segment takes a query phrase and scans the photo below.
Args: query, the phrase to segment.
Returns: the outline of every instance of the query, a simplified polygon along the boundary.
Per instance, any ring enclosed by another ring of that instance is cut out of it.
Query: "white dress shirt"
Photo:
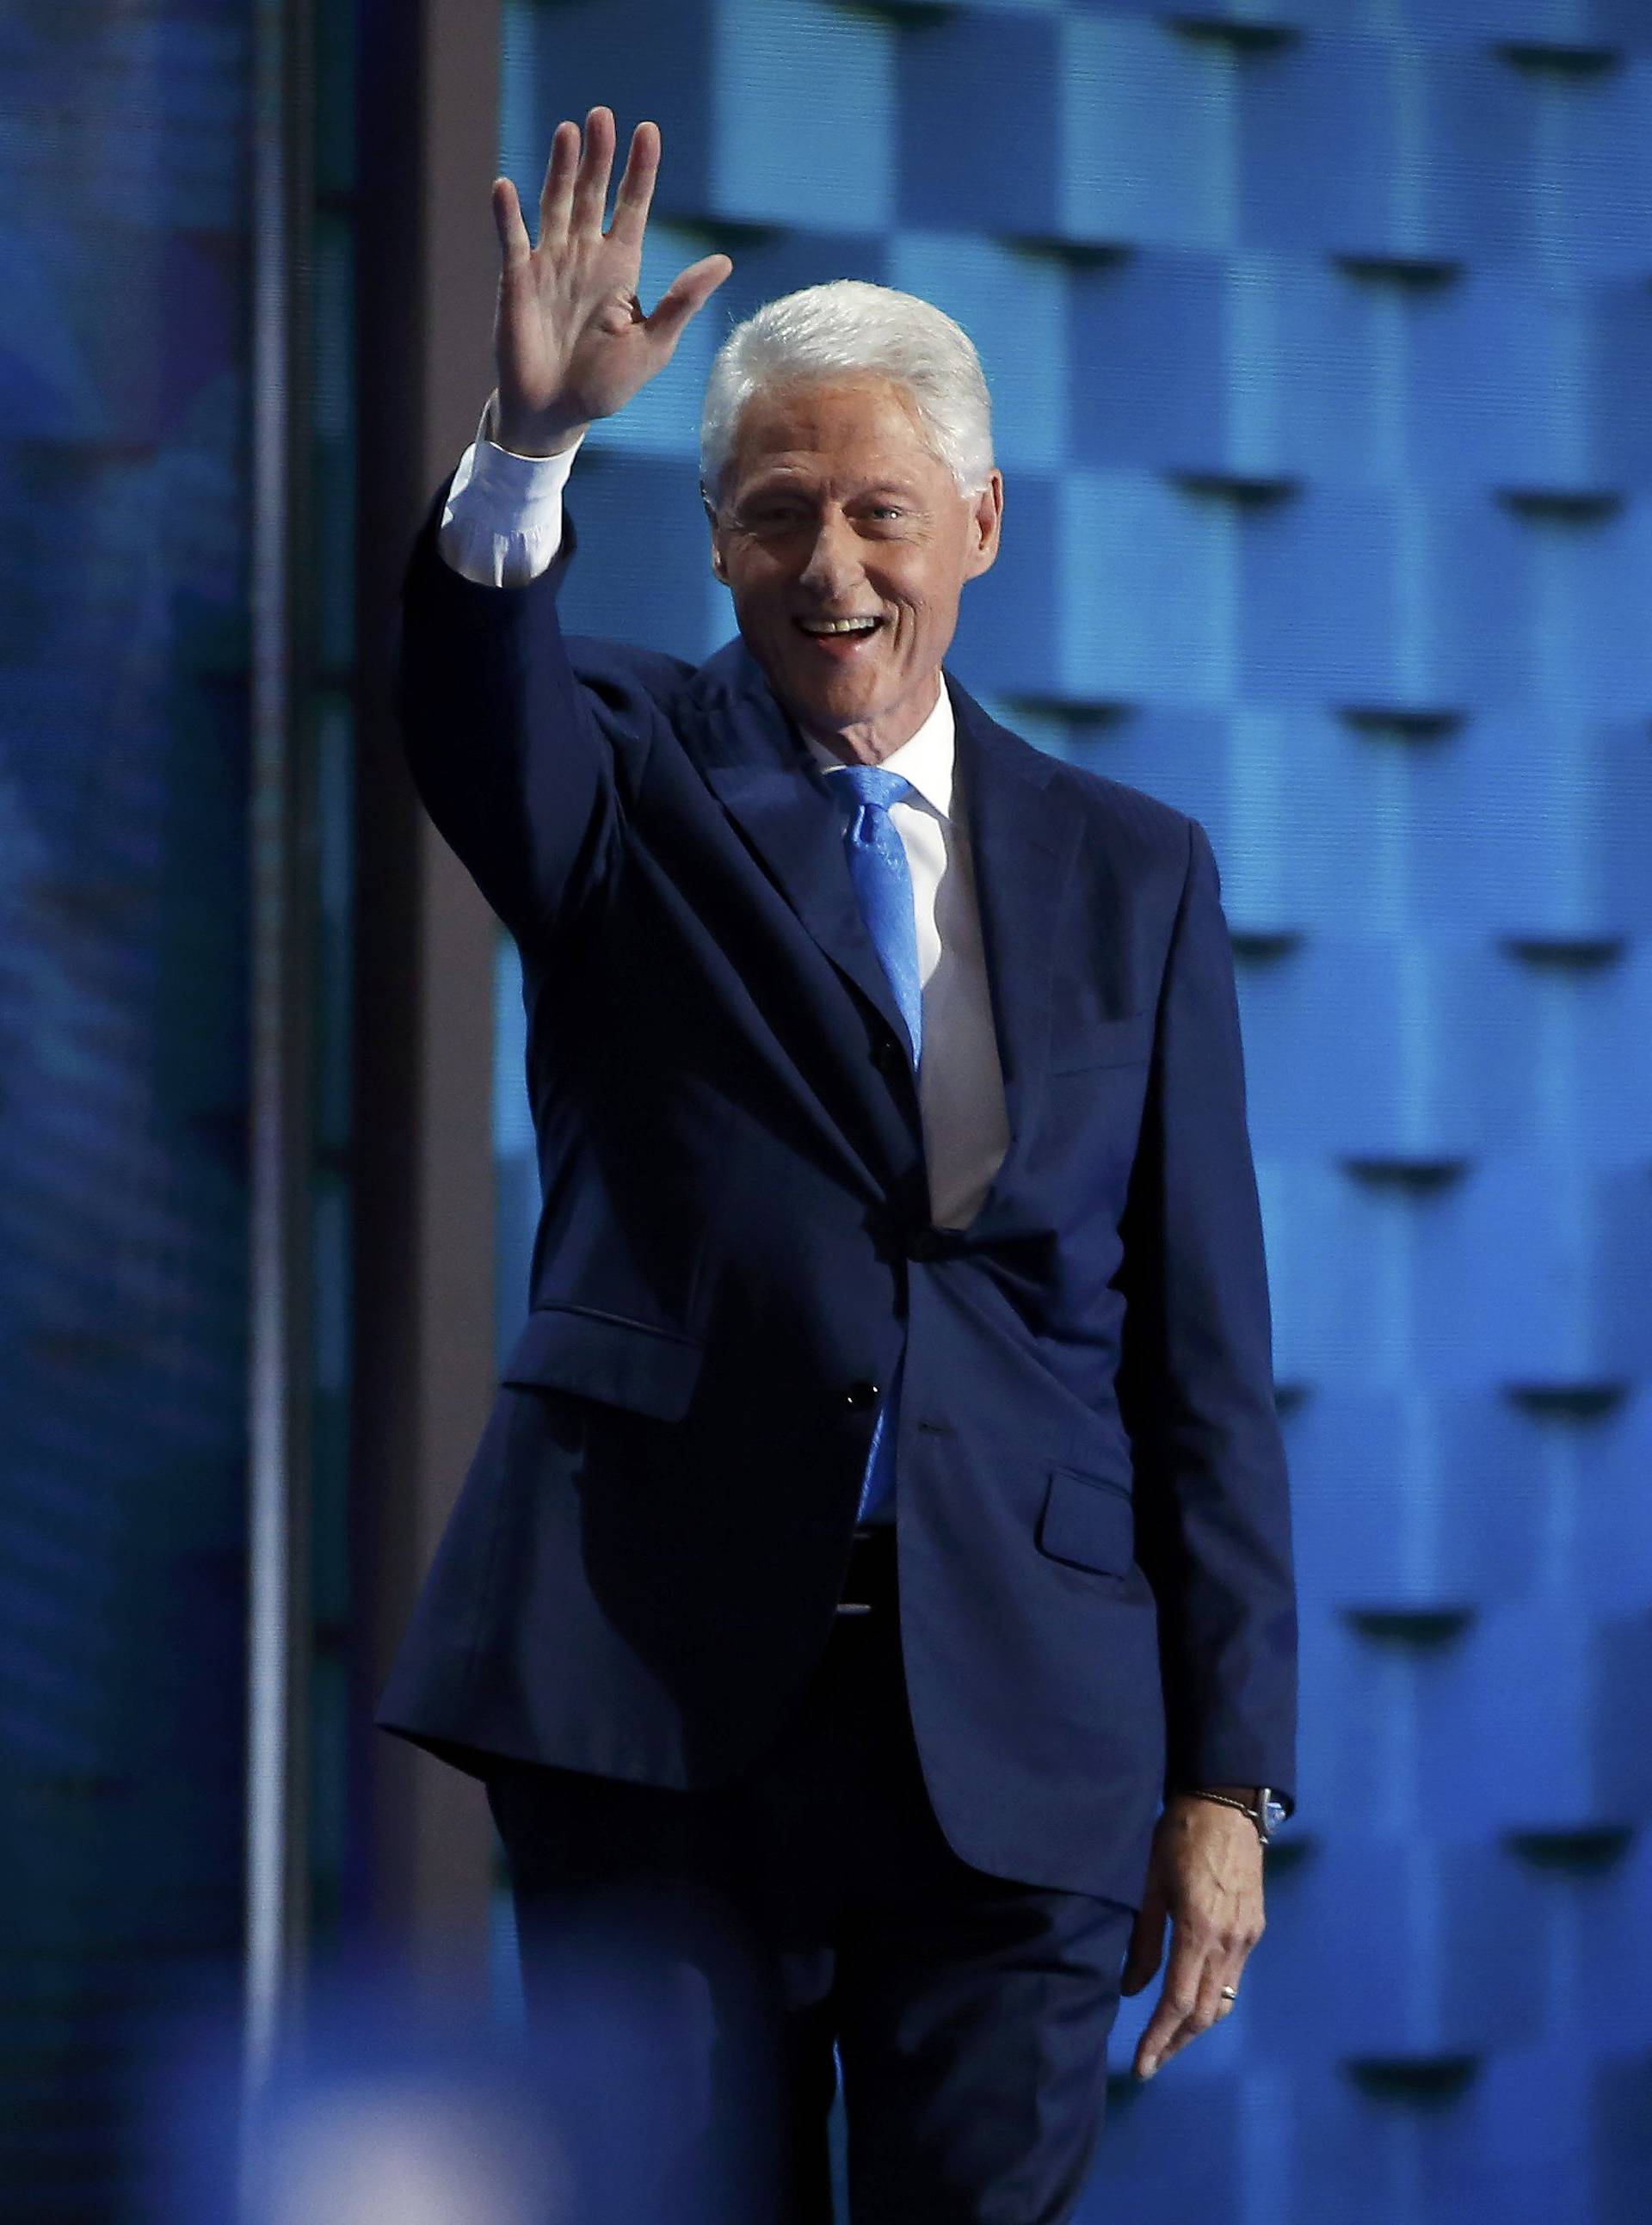
[[[923,1008],[923,1043],[919,1088],[933,1220],[961,1228],[975,1217],[1009,1146],[1009,1129],[965,816],[954,811],[955,729],[952,703],[943,683],[934,708],[915,732],[880,764],[908,781],[913,795],[892,806],[890,816],[905,849],[913,883]],[[499,447],[479,432],[453,477],[439,531],[438,551],[452,567],[477,584],[510,586],[525,584],[549,567],[562,542],[562,496],[578,444],[554,458],[523,458]],[[806,731],[805,745],[822,766],[845,762],[825,742]]]

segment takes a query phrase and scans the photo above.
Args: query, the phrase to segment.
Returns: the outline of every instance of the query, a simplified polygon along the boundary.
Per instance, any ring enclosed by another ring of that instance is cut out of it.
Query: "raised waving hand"
[[[506,447],[523,454],[548,454],[566,448],[593,419],[613,415],[668,363],[687,324],[732,270],[729,257],[713,253],[680,271],[649,314],[636,297],[642,242],[660,162],[661,132],[652,122],[636,125],[606,231],[604,220],[616,149],[616,121],[609,108],[592,109],[584,126],[565,120],[554,131],[540,198],[538,240],[530,245],[516,190],[508,177],[494,181],[491,203],[503,255],[494,339],[497,378],[492,436]]]

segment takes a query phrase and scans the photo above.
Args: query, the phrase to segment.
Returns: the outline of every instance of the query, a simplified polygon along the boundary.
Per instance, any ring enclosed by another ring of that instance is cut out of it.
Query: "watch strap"
[[[1191,1787],[1182,1788],[1189,1796],[1232,1808],[1250,1818],[1263,1846],[1269,1842],[1272,1834],[1269,1810],[1275,1804],[1270,1799],[1271,1787],[1259,1788],[1255,1803],[1246,1802],[1234,1796],[1201,1788]]]

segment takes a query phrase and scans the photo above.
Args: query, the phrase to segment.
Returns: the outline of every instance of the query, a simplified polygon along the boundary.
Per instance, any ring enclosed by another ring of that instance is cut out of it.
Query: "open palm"
[[[643,239],[660,162],[661,136],[653,123],[637,124],[606,231],[604,219],[616,149],[616,122],[609,108],[592,108],[583,130],[573,121],[559,124],[553,138],[540,199],[538,243],[530,244],[516,187],[507,177],[495,180],[491,200],[503,257],[495,333],[498,388],[496,438],[522,454],[549,453],[566,447],[592,420],[614,414],[668,362],[685,326],[733,268],[726,255],[710,255],[680,272],[651,314],[644,314],[636,295]]]

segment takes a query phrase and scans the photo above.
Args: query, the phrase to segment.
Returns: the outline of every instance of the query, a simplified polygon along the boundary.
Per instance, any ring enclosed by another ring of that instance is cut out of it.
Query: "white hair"
[[[882,376],[903,389],[934,452],[953,472],[961,494],[972,495],[985,487],[993,467],[990,394],[975,347],[961,326],[940,309],[915,295],[864,281],[838,280],[795,291],[764,304],[731,331],[713,359],[707,379],[700,434],[701,486],[713,499],[718,495],[734,447],[742,411],[756,392],[805,382],[819,383],[856,375]]]

